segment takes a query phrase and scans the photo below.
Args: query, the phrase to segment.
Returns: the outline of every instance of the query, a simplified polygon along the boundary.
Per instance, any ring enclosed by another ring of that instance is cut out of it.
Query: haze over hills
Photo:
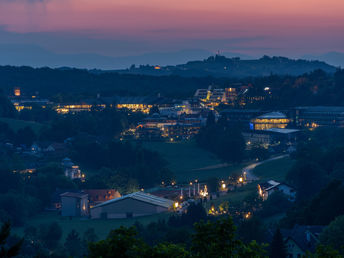
[[[140,55],[128,56],[109,56],[91,53],[82,53],[74,54],[56,53],[36,45],[24,44],[0,44],[0,65],[24,66],[57,68],[62,67],[72,67],[84,69],[91,69],[112,70],[129,68],[133,63],[137,66],[142,65],[159,65],[163,66],[184,64],[192,60],[203,60],[215,54],[210,51],[202,49],[186,49],[178,51],[166,52],[151,52]],[[308,60],[317,60],[326,62],[331,65],[344,67],[344,54],[337,52],[332,52],[322,55],[305,55],[300,58]],[[239,57],[243,60],[255,59],[259,56],[252,56],[235,52],[221,52],[220,55],[232,58]]]
[[[319,55],[304,55],[302,58],[309,60],[316,60],[323,61],[329,64],[340,67],[344,67],[344,53],[336,52],[329,52]]]
[[[131,67],[130,69],[122,70],[117,70],[116,72],[128,74],[138,74],[158,76],[165,75],[176,75],[186,77],[202,77],[206,76],[223,77],[239,77],[262,76],[267,76],[271,74],[288,75],[299,75],[320,69],[328,73],[333,73],[336,71],[336,67],[329,65],[324,62],[317,61],[295,60],[282,57],[271,57],[265,56],[259,59],[254,60],[242,60],[239,58],[228,58],[224,56],[216,55],[203,60],[204,61],[191,61],[181,65],[171,66],[147,66]]]
[[[6,44],[0,44],[0,65],[24,66],[57,68],[62,67],[72,67],[84,69],[100,69],[104,70],[125,69],[129,67],[133,64],[140,65],[144,65],[148,64],[153,65],[175,65],[185,63],[191,60],[201,60],[214,54],[210,51],[199,49],[189,49],[171,52],[154,52],[133,56],[122,56],[114,57],[90,53],[70,54],[61,54],[50,51],[38,46],[34,45]],[[222,53],[228,57],[239,57],[245,59],[252,57],[239,53],[225,52],[227,53]]]

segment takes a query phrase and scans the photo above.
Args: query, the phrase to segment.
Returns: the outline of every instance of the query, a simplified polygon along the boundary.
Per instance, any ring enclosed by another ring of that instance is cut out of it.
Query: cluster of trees
[[[14,85],[20,85],[23,94],[29,94],[32,92],[39,92],[40,96],[48,98],[56,96],[52,99],[58,102],[65,102],[78,101],[90,97],[95,97],[99,92],[102,96],[121,95],[149,95],[156,93],[161,93],[165,95],[187,97],[196,89],[200,87],[205,88],[209,85],[214,82],[214,78],[184,78],[176,76],[164,76],[160,77],[137,75],[129,75],[114,73],[93,73],[90,71],[78,69],[65,69],[67,70],[44,68],[18,67],[2,66],[0,68],[1,88],[7,92],[12,92]],[[223,85],[224,78],[215,80]]]
[[[13,105],[5,95],[1,89],[0,90],[0,117],[8,117],[10,118],[15,116],[16,115],[16,111]]]
[[[303,201],[310,200],[314,195],[318,193],[330,182],[335,179],[340,180],[344,180],[344,156],[342,155],[344,151],[344,129],[338,128],[319,128],[308,134],[304,141],[299,143],[296,153],[293,155],[296,160],[296,162],[292,169],[287,173],[287,181],[297,189],[297,201]]]
[[[0,250],[0,257],[10,257],[14,256],[25,257],[88,257],[88,243],[99,240],[93,228],[87,228],[81,236],[76,230],[72,229],[64,239],[63,236],[63,228],[56,222],[50,222],[52,223],[42,224],[36,227],[34,226],[29,226],[24,229],[24,234],[22,239],[15,235],[11,236],[9,233],[10,228],[9,223],[4,223],[3,228],[6,227],[7,233],[6,240],[3,245],[9,248],[4,248],[5,252],[12,255],[2,255]]]
[[[337,217],[337,216],[344,215],[344,207],[339,203],[343,203],[344,199],[344,184],[340,181],[333,181],[318,194],[315,197],[308,201],[298,203],[287,212],[287,217],[282,221],[285,226],[289,227],[296,224],[305,225],[327,225]]]
[[[22,145],[29,146],[27,147],[31,146],[33,142],[37,139],[37,135],[36,134],[32,129],[32,128],[28,126],[21,128],[16,131],[12,130],[7,123],[1,122],[0,123],[0,141],[4,142],[5,141],[12,143],[17,146]]]
[[[99,170],[99,174],[89,179],[89,184],[96,188],[101,188],[102,185],[112,188],[123,187],[120,183],[124,181],[127,183],[134,180],[142,187],[150,187],[163,182],[170,182],[173,178],[172,174],[167,167],[167,162],[156,152],[151,151],[141,147],[139,144],[134,146],[128,142],[117,142],[114,141],[102,144],[94,142],[92,143],[86,143],[80,142],[74,145],[75,154],[74,159],[88,168]]]
[[[189,248],[183,245],[170,243],[160,243],[154,246],[150,246],[142,240],[138,238],[135,228],[126,228],[122,227],[112,231],[106,239],[95,243],[90,243],[89,250],[90,257],[112,257],[114,253],[121,254],[122,257],[262,257],[265,253],[264,246],[260,245],[253,241],[246,244],[236,238],[235,231],[236,228],[230,216],[213,222],[199,222],[194,225],[194,232],[191,237],[191,243]]]
[[[122,131],[130,126],[136,125],[141,118],[142,115],[118,110],[114,108],[107,108],[103,110],[87,112],[81,112],[74,114],[70,114],[59,116],[52,122],[50,127],[45,130],[41,133],[41,139],[61,142],[70,137],[76,137],[77,135],[84,134],[95,136],[107,137],[111,138],[118,137]]]
[[[241,133],[241,131],[238,127],[228,124],[225,119],[219,119],[216,123],[213,113],[209,113],[206,126],[202,128],[196,138],[198,145],[214,153],[221,159],[226,162],[230,162],[237,163],[241,162],[245,157],[245,142]]]
[[[272,75],[263,77],[247,78],[242,80],[242,84],[250,86],[248,92],[239,99],[239,103],[243,97],[247,108],[281,108],[279,109],[297,106],[318,105],[342,105],[342,100],[344,96],[344,80],[343,78],[344,70],[339,68],[334,74],[335,75],[325,73],[321,70],[316,70],[312,72],[298,76],[290,76]],[[262,96],[261,100],[257,101],[251,101],[251,97]],[[269,91],[264,90],[269,87]]]
[[[209,113],[206,126],[201,128],[200,132],[196,137],[196,141],[199,146],[206,149],[211,152],[217,155],[217,157],[225,162],[234,163],[239,163],[246,159],[254,159],[263,160],[268,159],[270,155],[269,151],[259,144],[255,144],[251,146],[250,150],[246,150],[246,146],[245,141],[242,134],[242,129],[240,125],[231,123],[228,122],[225,117],[221,117],[216,123],[215,118],[213,113]]]
[[[62,169],[55,165],[50,165],[38,169],[35,173],[27,175],[18,173],[14,173],[12,168],[5,166],[9,165],[0,161],[0,175],[4,180],[0,180],[0,221],[4,222],[7,221],[11,221],[14,226],[22,225],[28,217],[35,215],[49,205],[51,200],[52,194],[55,192],[56,188],[71,189],[78,187],[71,180],[65,177]]]

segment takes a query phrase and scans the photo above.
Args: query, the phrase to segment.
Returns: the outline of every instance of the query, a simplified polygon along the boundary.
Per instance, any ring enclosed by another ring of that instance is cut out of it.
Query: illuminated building
[[[235,104],[233,103],[237,100],[238,96],[238,92],[236,88],[226,88],[225,91],[226,103],[231,104]]]
[[[91,208],[106,201],[121,197],[120,193],[117,191],[113,189],[86,189],[82,191],[88,194],[89,204]]]
[[[48,106],[52,104],[49,100],[45,99],[36,99],[38,98],[32,99],[26,99],[18,98],[15,98],[11,99],[11,101],[14,106],[18,112],[19,112],[25,109],[30,110],[32,110],[33,106],[37,106],[42,108],[46,108]]]
[[[119,109],[128,109],[133,112],[141,112],[147,114],[148,114],[150,110],[157,102],[158,101],[156,97],[121,97],[117,99],[117,103],[116,107]]]
[[[344,127],[344,107],[338,106],[311,106],[307,107],[296,107],[293,114],[295,123],[296,126],[300,127],[313,128],[325,126],[328,127]]]
[[[201,127],[204,122],[203,118],[198,115],[195,117],[192,115],[184,115],[178,118],[172,118],[160,116],[159,114],[153,114],[153,115],[145,119],[137,126],[136,130],[136,134],[137,138],[149,140],[157,140],[168,139],[171,141],[178,140],[182,140],[189,139],[195,136],[199,131]]]
[[[203,197],[207,197],[208,195],[208,190],[206,185],[204,185],[204,189],[199,191],[199,195]]]
[[[290,145],[295,144],[298,138],[302,132],[300,130],[296,129],[287,129],[271,128],[271,129],[256,131],[251,131],[243,132],[242,134],[244,138],[247,145],[252,145],[256,144],[265,145],[278,145],[283,144]]]
[[[58,105],[55,109],[57,113],[62,114],[73,113],[85,111],[91,111],[92,106],[91,104],[87,104],[84,103],[80,104],[62,104]],[[103,105],[102,108],[105,108],[105,105]]]
[[[269,196],[273,193],[277,191],[279,191],[288,196],[290,201],[294,201],[296,196],[296,194],[295,190],[291,187],[283,183],[280,183],[273,180],[268,180],[270,181],[260,184],[258,184],[258,193],[259,195],[264,201],[268,199]]]
[[[226,94],[224,89],[218,89],[214,88],[213,90],[212,86],[209,86],[208,89],[197,89],[194,95],[194,98],[199,100],[200,101],[205,105],[213,108],[214,107],[218,106],[221,103],[225,103],[226,101]]]
[[[14,91],[14,96],[19,97],[21,96],[21,92],[20,88],[15,88]]]
[[[62,160],[62,168],[63,166],[65,176],[73,180],[76,179],[81,179],[81,181],[85,181],[85,175],[81,173],[79,166],[75,165],[74,164],[69,158],[66,158]]]
[[[286,128],[290,122],[290,119],[287,118],[286,115],[280,112],[272,112],[257,117],[251,120],[250,129],[255,130],[265,130],[273,128]]]

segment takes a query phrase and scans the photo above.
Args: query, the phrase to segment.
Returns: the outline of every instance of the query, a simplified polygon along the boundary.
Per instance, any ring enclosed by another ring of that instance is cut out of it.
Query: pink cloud
[[[156,40],[162,41],[167,40],[180,39],[250,37],[259,36],[272,37],[276,43],[284,46],[283,40],[297,38],[303,45],[307,38],[317,38],[323,43],[324,37],[339,38],[338,34],[344,34],[344,0],[338,0],[239,0],[176,0],[172,1],[150,0],[41,0],[34,1],[14,0],[0,1],[0,22],[7,30],[20,33],[35,32],[71,32],[95,38],[114,38],[123,37]]]

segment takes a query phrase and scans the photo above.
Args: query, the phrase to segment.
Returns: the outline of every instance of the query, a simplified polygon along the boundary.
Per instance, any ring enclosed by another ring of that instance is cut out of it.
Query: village
[[[208,89],[198,89],[190,99],[180,100],[161,97],[112,97],[104,98],[98,95],[95,99],[81,101],[77,103],[54,103],[35,95],[31,97],[21,93],[21,88],[15,88],[9,99],[19,113],[29,111],[38,107],[44,110],[52,110],[59,116],[63,116],[104,111],[110,107],[130,115],[139,114],[139,119],[129,127],[119,133],[118,141],[127,142],[162,145],[162,155],[166,146],[188,144],[193,143],[202,130],[208,126],[211,119],[217,122],[222,121],[231,126],[237,126],[244,141],[246,152],[256,154],[249,158],[233,172],[230,163],[208,164],[215,169],[206,169],[202,177],[197,176],[197,171],[204,169],[195,167],[193,171],[183,171],[185,175],[190,172],[190,176],[176,176],[151,187],[134,186],[133,190],[124,191],[114,188],[93,188],[88,186],[94,177],[89,177],[89,168],[85,169],[70,158],[76,152],[73,148],[75,139],[70,137],[60,141],[44,141],[36,140],[29,145],[13,143],[5,139],[1,144],[6,149],[20,156],[25,162],[21,169],[16,169],[12,173],[23,175],[28,181],[42,167],[53,162],[63,171],[63,175],[78,186],[77,188],[55,188],[45,208],[45,212],[55,213],[62,219],[89,221],[98,220],[111,220],[136,219],[142,217],[152,217],[162,214],[176,214],[180,216],[187,213],[191,205],[202,205],[210,217],[230,215],[240,221],[249,220],[253,215],[262,211],[265,203],[273,193],[280,193],[291,203],[295,202],[297,190],[285,182],[285,178],[272,170],[263,176],[256,175],[256,169],[263,165],[281,160],[289,160],[289,156],[295,152],[298,141],[306,137],[307,132],[319,127],[339,128],[344,125],[344,107],[327,107],[321,106],[297,107],[279,110],[263,109],[250,109],[244,108],[247,103],[252,103],[274,97],[269,87],[265,87],[263,96],[249,96],[250,86],[240,86],[222,89],[210,85]],[[248,198],[252,196],[253,202],[249,203],[242,198],[243,203],[232,202],[239,194]],[[92,140],[101,145],[104,139],[85,135],[87,141]],[[293,240],[293,232],[286,231]]]

